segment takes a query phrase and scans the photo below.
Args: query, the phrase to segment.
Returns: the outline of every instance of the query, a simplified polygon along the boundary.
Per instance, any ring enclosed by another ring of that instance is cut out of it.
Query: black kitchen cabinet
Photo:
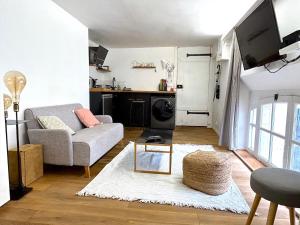
[[[113,94],[112,105],[112,117],[114,122],[121,123],[127,127],[150,127],[151,117],[151,99],[152,93],[123,92],[115,92],[109,94]],[[102,95],[109,93],[104,92],[90,92],[90,108],[93,114],[98,115],[102,115]]]
[[[121,96],[119,93],[114,93],[113,96],[113,103],[112,110],[113,114],[112,118],[113,116],[113,121],[119,123],[123,123],[122,114],[122,112],[120,112],[121,105],[122,101]]]
[[[150,104],[151,95],[147,93],[135,93],[133,97],[129,103],[129,126],[141,126],[146,127],[150,126]]]
[[[95,115],[101,115],[102,113],[102,93],[100,92],[90,92],[90,108],[91,112]]]
[[[119,95],[118,99],[119,99],[118,109],[118,113],[120,114],[121,123],[122,122],[124,126],[130,126],[129,120],[130,118],[130,102],[132,98],[133,98],[132,93],[120,93],[117,95]]]

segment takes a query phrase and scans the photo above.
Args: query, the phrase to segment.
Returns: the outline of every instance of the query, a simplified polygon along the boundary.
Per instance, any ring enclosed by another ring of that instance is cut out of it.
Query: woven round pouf
[[[227,192],[231,184],[231,161],[230,163],[231,154],[229,153],[216,152],[196,151],[185,156],[183,160],[183,183],[188,186],[192,188],[211,195],[219,195]]]

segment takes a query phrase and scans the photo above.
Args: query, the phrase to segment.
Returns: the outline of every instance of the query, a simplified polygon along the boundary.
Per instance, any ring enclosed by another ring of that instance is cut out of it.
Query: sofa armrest
[[[98,120],[101,122],[106,123],[112,123],[113,121],[111,116],[109,115],[95,115],[95,116],[97,119]]]
[[[28,129],[28,134],[29,140],[31,144],[42,144],[44,153],[44,163],[59,165],[66,165],[70,166],[73,165],[73,147],[71,135],[68,131],[60,129]]]

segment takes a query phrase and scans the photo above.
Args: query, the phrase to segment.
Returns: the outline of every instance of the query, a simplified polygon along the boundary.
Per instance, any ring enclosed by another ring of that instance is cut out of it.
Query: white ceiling
[[[88,27],[89,27],[90,40],[94,41],[108,47],[146,47],[169,46],[183,46],[210,45],[221,35],[232,28],[235,24],[257,0],[155,0],[52,0]]]

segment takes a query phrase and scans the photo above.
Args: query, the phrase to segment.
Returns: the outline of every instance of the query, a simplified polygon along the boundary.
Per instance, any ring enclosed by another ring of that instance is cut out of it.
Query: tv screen
[[[281,41],[277,23],[273,5],[272,0],[265,0],[236,28],[236,33],[241,55],[245,71],[254,67],[261,66],[281,58],[279,52]]]
[[[99,45],[99,47],[89,47],[89,64],[92,65],[103,66],[103,64],[107,55],[108,51],[108,50],[103,47]]]
[[[97,64],[98,66],[102,66],[104,62],[108,52],[109,51],[100,45],[99,46],[97,50]]]

